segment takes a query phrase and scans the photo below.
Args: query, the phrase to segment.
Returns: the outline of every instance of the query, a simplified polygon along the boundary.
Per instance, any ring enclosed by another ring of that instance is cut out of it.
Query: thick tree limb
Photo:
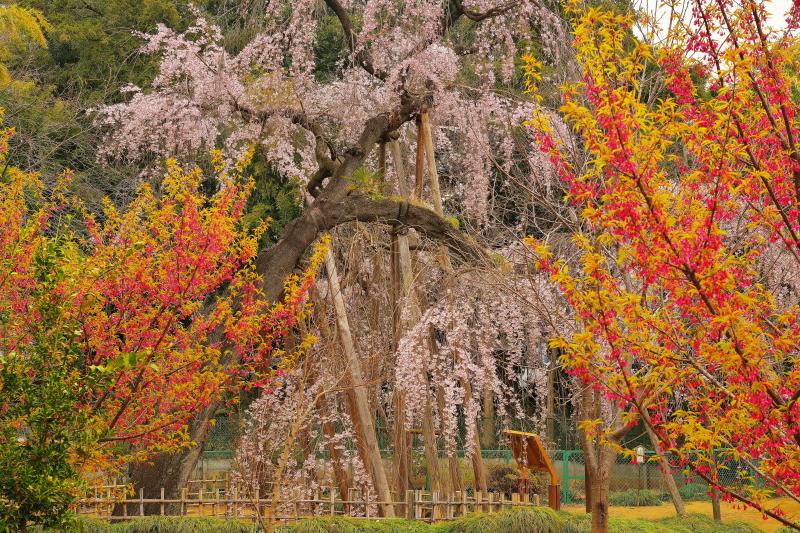
[[[379,223],[404,226],[414,229],[447,246],[454,256],[464,262],[486,266],[491,265],[491,259],[486,250],[456,228],[447,220],[425,207],[401,200],[389,199],[374,199],[359,191],[350,191],[345,197],[336,201],[330,201],[321,196],[316,199],[313,206],[287,226],[282,239],[274,246],[260,254],[257,260],[257,271],[264,276],[263,288],[268,297],[277,298],[281,292],[285,276],[291,273],[307,248],[315,241],[319,234],[344,223],[354,221]]]
[[[339,161],[327,187],[320,191],[311,207],[286,227],[283,235],[277,244],[259,254],[256,264],[257,271],[264,277],[263,289],[267,297],[274,300],[280,296],[284,278],[293,270],[305,251],[322,231],[327,231],[340,224],[353,221],[374,222],[412,227],[432,238],[439,240],[454,252],[455,256],[465,261],[490,264],[489,255],[476,244],[452,226],[447,220],[424,207],[401,200],[372,198],[360,191],[354,190],[350,177],[362,165],[374,146],[416,115],[418,110],[425,107],[427,102],[405,98],[403,103],[395,112],[377,115],[368,120],[357,142]]]
[[[367,53],[363,48],[359,49],[357,43],[351,20],[346,10],[338,0],[325,0],[326,5],[333,11],[339,21],[349,48],[355,62],[371,75],[379,79],[384,80],[387,76],[386,72],[376,70],[372,62]]]

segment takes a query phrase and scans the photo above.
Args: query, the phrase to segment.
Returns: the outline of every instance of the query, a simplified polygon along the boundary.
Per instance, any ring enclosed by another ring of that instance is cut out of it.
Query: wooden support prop
[[[547,471],[550,476],[550,484],[548,488],[548,505],[555,510],[560,510],[559,477],[537,434],[509,430],[505,430],[504,433],[509,440],[514,458],[521,470],[520,488],[527,502],[528,498],[529,486],[527,476],[527,470]]]
[[[429,174],[429,183],[431,190],[431,195],[435,212],[441,216],[443,213],[443,207],[437,169],[436,166],[434,148],[429,117],[427,111],[421,112],[421,121]]]
[[[421,310],[414,291],[413,283],[414,277],[407,233],[393,230],[391,236],[392,295],[393,309],[393,337],[395,350],[404,329],[417,323],[421,315]],[[427,398],[423,414],[422,429],[427,471],[432,491],[441,489],[441,478],[438,466],[438,449],[433,421],[431,401]],[[408,194],[407,180],[400,147],[398,141],[392,141],[390,145],[398,182],[398,191],[403,197]],[[403,302],[408,307],[407,324],[401,323]],[[423,381],[428,382],[427,369],[421,369]],[[400,443],[398,434],[395,444],[401,444],[397,449],[403,450],[404,446]],[[399,485],[397,490],[400,494],[408,487]],[[401,480],[406,479],[404,476],[398,475]]]
[[[354,412],[358,419],[358,426],[361,430],[376,492],[380,501],[379,508],[383,516],[390,517],[394,516],[394,510],[390,498],[389,486],[379,448],[362,372],[360,363],[350,329],[333,254],[330,247],[326,253],[325,262],[329,280],[330,290],[333,299],[338,331],[345,354],[355,406]]]
[[[427,111],[423,111],[420,115],[420,124],[426,152],[432,201],[435,212],[440,216],[444,216],[443,207],[435,158],[431,127]],[[476,452],[471,455],[476,488],[485,492],[488,488],[483,462],[480,452],[481,448],[479,434],[477,426],[474,431],[475,447]],[[453,267],[446,247],[442,245],[439,248],[439,260],[444,272],[453,273]],[[460,380],[465,392],[465,404],[469,403],[472,393],[470,384],[465,380]]]
[[[415,184],[413,198],[421,200],[423,191],[424,181],[425,151],[425,134],[422,126],[421,117],[418,117],[417,124],[417,139],[416,154],[415,177]]]

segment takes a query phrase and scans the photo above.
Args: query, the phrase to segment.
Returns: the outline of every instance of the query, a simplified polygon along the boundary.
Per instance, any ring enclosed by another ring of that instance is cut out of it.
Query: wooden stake
[[[418,322],[421,315],[421,310],[413,288],[414,276],[407,233],[392,232],[391,256],[394,321],[394,344],[397,345],[404,329],[412,326]],[[432,490],[441,490],[437,446],[431,405],[429,400],[426,402],[422,426],[428,476]],[[390,147],[398,179],[398,192],[405,197],[408,193],[407,181],[399,143],[393,140]],[[402,304],[407,306],[407,324],[401,324]],[[420,180],[423,157],[418,157],[417,175]],[[397,491],[402,494],[407,487],[402,481],[402,476]],[[424,382],[428,381],[427,371],[422,368]],[[400,443],[400,435],[395,435],[396,443]]]
[[[333,254],[329,247],[325,260],[334,307],[339,335],[345,353],[355,405],[355,412],[362,430],[375,487],[378,496],[382,502],[379,506],[384,516],[394,516],[394,511],[390,501],[390,491],[375,432],[374,423],[370,409],[360,363],[350,329]]]
[[[425,135],[421,120],[422,119],[418,118],[416,157],[415,176],[415,185],[413,195],[413,199],[421,199],[422,197],[424,183],[425,149]]]

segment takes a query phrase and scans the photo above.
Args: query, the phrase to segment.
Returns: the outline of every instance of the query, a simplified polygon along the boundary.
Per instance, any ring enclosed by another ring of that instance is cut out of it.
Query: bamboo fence
[[[377,510],[379,505],[391,503],[397,517],[430,522],[442,520],[450,520],[475,512],[495,512],[515,507],[531,507],[540,505],[540,496],[535,494],[527,495],[477,492],[473,493],[459,492],[445,495],[425,490],[408,490],[400,499],[394,492],[390,502],[371,499],[369,494],[351,488],[345,496],[335,488],[319,489],[310,497],[298,494],[276,501],[260,496],[258,492],[246,494],[226,479],[191,480],[177,498],[166,498],[162,487],[159,498],[145,498],[142,490],[136,495],[130,494],[127,486],[114,484],[95,488],[93,496],[81,500],[74,509],[78,514],[95,516],[111,520],[126,520],[155,515],[205,516],[210,517],[251,520],[268,519],[284,522],[315,516],[349,516],[373,519],[382,519]]]

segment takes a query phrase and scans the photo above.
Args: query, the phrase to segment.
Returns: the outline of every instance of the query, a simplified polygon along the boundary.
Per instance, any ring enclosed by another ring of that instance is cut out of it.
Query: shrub
[[[106,533],[110,530],[111,526],[107,521],[99,518],[71,515],[68,520],[57,529],[43,528],[39,525],[28,529],[34,533],[40,533],[45,532],[49,533],[57,531],[68,531],[78,533]]]
[[[432,527],[424,522],[399,519],[375,520],[336,516],[338,517],[319,517],[309,518],[276,528],[276,533],[406,533],[430,533]]]
[[[566,521],[565,517],[548,508],[540,507],[508,510],[496,513],[476,513],[449,522],[443,523],[435,527],[436,533],[563,533]]]
[[[708,501],[711,499],[709,495],[709,488],[707,484],[703,483],[693,483],[691,486],[686,484],[679,486],[679,493],[684,501]]]
[[[647,489],[640,490],[636,489],[630,489],[611,493],[609,499],[610,505],[623,506],[656,506],[661,504],[668,496],[661,492],[653,490]]]
[[[508,494],[518,491],[519,481],[519,473],[518,469],[510,465],[498,463],[487,465],[487,482],[489,490]]]
[[[113,525],[108,533],[250,533],[255,530],[252,525],[236,520],[229,520],[216,518],[204,517],[157,516],[137,519]]]
[[[112,524],[100,519],[88,517],[79,517],[70,523],[69,529],[47,530],[36,529],[32,531],[46,531],[50,533],[69,531],[73,533],[251,533],[257,530],[252,524],[243,521],[204,517],[164,516],[151,516],[153,517],[137,518],[124,522]]]

